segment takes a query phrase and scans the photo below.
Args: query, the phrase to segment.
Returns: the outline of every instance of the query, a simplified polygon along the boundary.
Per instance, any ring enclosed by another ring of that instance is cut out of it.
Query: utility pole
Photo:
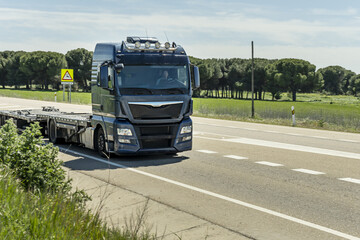
[[[251,117],[253,118],[255,117],[254,102],[254,45],[252,40],[251,44],[252,52],[252,75],[251,82],[252,98],[252,113]]]

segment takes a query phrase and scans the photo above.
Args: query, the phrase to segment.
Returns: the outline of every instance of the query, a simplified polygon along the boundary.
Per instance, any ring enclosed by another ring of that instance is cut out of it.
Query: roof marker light
[[[170,48],[170,43],[168,42],[165,43],[165,48],[168,49]]]
[[[159,49],[161,45],[160,46],[160,42],[156,42],[155,44],[155,48],[158,49]]]
[[[146,49],[150,48],[150,42],[148,41],[146,42],[145,43],[145,47]]]
[[[141,45],[139,41],[135,42],[135,48],[140,48]]]

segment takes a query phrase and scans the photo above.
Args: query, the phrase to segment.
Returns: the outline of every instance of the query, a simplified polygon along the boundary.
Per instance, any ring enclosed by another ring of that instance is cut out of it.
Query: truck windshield
[[[120,93],[124,95],[140,95],[163,94],[185,94],[189,92],[190,84],[189,77],[189,73],[187,65],[179,65],[173,66],[165,65],[147,65],[143,66],[135,65],[126,65],[125,67],[117,76],[118,85],[120,90]]]

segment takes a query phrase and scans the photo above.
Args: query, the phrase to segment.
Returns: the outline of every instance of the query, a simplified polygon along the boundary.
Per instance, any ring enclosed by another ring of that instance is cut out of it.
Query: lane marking
[[[240,160],[245,160],[249,158],[245,157],[234,155],[224,155],[224,157],[229,158]]]
[[[291,144],[262,140],[246,138],[235,138],[233,139],[215,139],[218,141],[224,141],[244,144],[255,145],[259,146],[275,148],[289,150],[297,151],[327,155],[346,158],[359,159],[360,161],[360,154],[348,152],[332,150],[330,149],[326,149],[306,146]]]
[[[357,143],[360,141],[346,139],[339,139],[337,140],[351,143]]]
[[[254,131],[259,131],[257,129],[251,128],[242,128],[243,129],[245,130]],[[240,130],[241,128],[239,128]]]
[[[305,173],[315,175],[319,175],[324,174],[326,173],[311,170],[307,169],[291,169],[294,171]]]
[[[315,229],[337,236],[347,239],[352,240],[360,240],[360,238],[332,229],[316,224],[297,218],[284,214],[271,210],[248,203],[232,198],[225,196],[219,194],[186,184],[166,178],[139,170],[135,169],[106,160],[102,159],[78,152],[60,147],[58,148],[66,153],[67,152],[94,160],[100,162],[130,171],[136,173],[156,179],[169,183],[191,190],[210,196],[223,200],[234,203],[238,205],[252,209],[287,220]]]
[[[285,166],[282,164],[275,163],[264,161],[260,161],[255,163],[265,165],[275,167]]]
[[[296,136],[303,136],[301,137],[305,136],[306,136],[306,135],[295,133],[286,133],[287,135]]]
[[[360,184],[360,179],[348,178],[339,178],[339,180],[344,181],[350,182],[353,183]]]
[[[213,126],[220,127],[226,127],[236,129],[240,129],[245,130],[262,132],[273,133],[288,135],[293,136],[298,136],[305,137],[322,139],[334,141],[339,141],[355,143],[359,143],[360,141],[344,139],[336,139],[327,137],[319,136],[310,136],[302,134],[295,133],[279,132],[281,131],[265,130],[257,129],[244,127],[228,126],[220,125],[216,124],[200,123],[196,123],[196,124]]]
[[[279,133],[281,132],[270,130],[266,130],[263,132],[272,133]]]
[[[1,109],[6,108],[18,108],[22,106],[16,105],[9,105],[7,106],[0,106]]]
[[[311,136],[314,138],[325,139],[329,139],[327,137],[319,136]]]
[[[209,150],[195,150],[198,152],[209,154],[213,154],[217,153],[217,152]]]

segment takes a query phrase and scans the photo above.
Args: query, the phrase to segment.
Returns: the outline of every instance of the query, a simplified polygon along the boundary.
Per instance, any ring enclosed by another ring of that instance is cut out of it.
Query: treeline
[[[74,77],[77,87],[85,91],[90,91],[90,85],[89,83],[91,75],[90,69],[91,71],[92,52],[82,48],[69,51],[65,54],[54,52],[34,51],[36,52],[12,51],[8,51],[0,52],[0,84],[4,89],[8,86],[18,88],[25,86],[26,89],[39,88],[44,90],[48,90],[50,85],[54,89],[59,90],[61,85],[60,74],[62,68],[67,68],[74,69]]]
[[[281,93],[286,92],[291,92],[293,101],[296,101],[296,93],[303,93],[320,92],[337,95],[344,94],[360,96],[360,75],[339,66],[331,66],[316,70],[316,66],[307,61],[299,59],[284,59],[276,60],[260,59],[254,59],[254,90],[256,99],[263,99],[266,92],[271,92],[273,100],[281,98]],[[201,91],[195,92],[199,96],[221,98],[235,98],[239,99],[251,97],[247,95],[251,92],[252,63],[251,59],[241,59],[237,58],[227,59],[203,59],[191,58],[191,62],[199,67],[201,79]]]
[[[328,94],[344,94],[360,96],[360,75],[339,66],[331,66],[316,70],[316,66],[307,61],[299,59],[287,59],[273,60],[256,58],[254,62],[254,90],[256,99],[263,99],[266,92],[271,92],[273,100],[281,98],[281,92],[291,92],[293,101],[296,101],[296,93],[322,92]],[[37,88],[48,90],[50,85],[52,89],[60,90],[60,68],[67,68],[74,69],[75,88],[85,91],[90,91],[90,85],[92,52],[85,49],[81,48],[69,51],[65,55],[60,53],[39,51],[33,52],[15,51],[8,51],[0,52],[0,84],[4,89],[8,86],[17,88],[24,87],[28,89]],[[201,80],[201,89],[194,93],[198,96],[221,98],[234,98],[239,99],[248,98],[251,91],[252,59],[241,59],[237,58],[225,59],[201,59],[190,57],[192,63],[199,67]]]

